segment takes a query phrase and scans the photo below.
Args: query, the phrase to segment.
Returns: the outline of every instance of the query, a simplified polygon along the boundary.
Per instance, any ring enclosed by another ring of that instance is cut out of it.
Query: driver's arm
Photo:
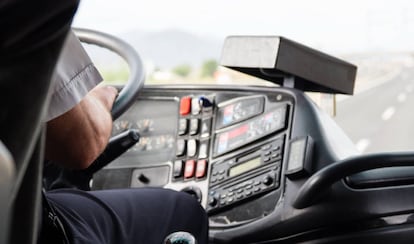
[[[102,152],[107,144],[111,133],[112,125],[112,118],[110,112],[112,105],[117,93],[115,88],[107,86],[98,86],[92,90],[74,107],[70,110],[47,123],[46,150],[46,159],[59,163],[68,168],[81,169],[88,167]]]
[[[46,147],[46,159],[60,164],[68,168],[76,169],[80,169],[88,167],[104,149],[109,139],[112,127],[112,120],[110,112],[113,103],[117,93],[116,88],[105,86],[99,86],[95,87],[102,79],[81,45],[79,41],[73,33],[70,33],[68,37],[60,59],[57,65],[57,70],[49,108],[46,116],[47,124]]]

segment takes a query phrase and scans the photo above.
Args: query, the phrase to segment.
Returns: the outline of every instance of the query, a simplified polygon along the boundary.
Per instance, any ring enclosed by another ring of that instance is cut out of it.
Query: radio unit
[[[282,158],[284,136],[262,146],[251,153],[217,163],[213,164],[210,179],[210,189],[208,199],[207,211],[217,210],[227,206],[259,194],[265,191],[279,187],[280,173]]]

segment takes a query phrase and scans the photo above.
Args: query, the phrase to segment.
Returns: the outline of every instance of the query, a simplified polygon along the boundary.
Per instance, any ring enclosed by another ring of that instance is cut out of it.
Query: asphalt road
[[[347,99],[338,102],[337,107],[337,115],[335,120],[356,145],[359,150],[364,153],[375,152],[414,150],[414,69],[406,69],[401,70],[399,74],[390,80]]]

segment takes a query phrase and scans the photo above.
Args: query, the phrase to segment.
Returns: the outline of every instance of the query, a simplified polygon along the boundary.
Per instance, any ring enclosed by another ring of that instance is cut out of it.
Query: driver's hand
[[[68,168],[75,169],[82,169],[86,168],[102,153],[106,146],[110,137],[112,128],[112,119],[110,111],[117,94],[116,88],[109,86],[97,86],[86,95],[79,104],[67,112],[47,123],[46,150],[46,159],[59,163]]]

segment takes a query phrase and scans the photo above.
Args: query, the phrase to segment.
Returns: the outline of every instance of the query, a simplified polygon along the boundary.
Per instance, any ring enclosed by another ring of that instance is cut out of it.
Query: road
[[[338,102],[337,107],[337,115],[335,120],[356,145],[359,150],[364,153],[392,151],[401,151],[414,150],[414,69],[404,68],[400,73],[390,80],[380,85],[349,98]]]

